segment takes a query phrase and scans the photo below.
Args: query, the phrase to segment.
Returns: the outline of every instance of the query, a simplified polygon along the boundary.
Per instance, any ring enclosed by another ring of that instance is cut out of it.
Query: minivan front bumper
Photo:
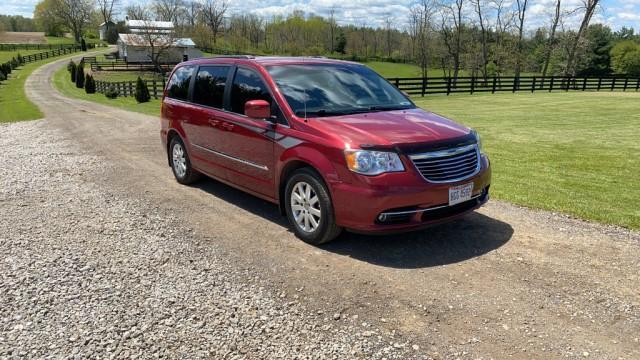
[[[491,171],[488,158],[484,154],[481,158],[481,167],[479,172],[470,178],[461,181],[449,183],[429,183],[417,171],[410,169],[404,172],[383,174],[375,177],[354,175],[352,181],[331,184],[331,188],[337,224],[354,232],[384,234],[417,230],[432,225],[452,220],[478,208],[488,201],[491,178]],[[474,182],[471,200],[449,207],[449,188]]]

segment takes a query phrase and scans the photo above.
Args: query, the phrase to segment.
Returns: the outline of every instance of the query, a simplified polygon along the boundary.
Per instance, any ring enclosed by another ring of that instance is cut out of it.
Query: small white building
[[[107,32],[108,28],[115,28],[116,24],[115,23],[111,21],[107,21],[100,24],[98,28],[99,32],[99,36],[100,40],[105,41],[107,40]]]
[[[199,58],[204,55],[195,47],[195,43],[190,38],[173,38],[172,36],[160,34],[151,36],[138,34],[119,34],[119,38],[117,42],[119,57],[127,62],[134,63],[149,63],[153,61],[152,56],[152,51],[156,54],[160,53],[160,62],[179,62],[183,60],[185,56],[189,59]],[[153,50],[151,44],[153,40]]]

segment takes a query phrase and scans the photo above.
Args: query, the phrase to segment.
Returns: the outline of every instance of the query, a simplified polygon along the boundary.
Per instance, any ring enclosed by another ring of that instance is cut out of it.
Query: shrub
[[[18,53],[17,56],[17,60],[19,64],[24,64],[25,62],[24,58],[22,57],[20,53]]]
[[[137,102],[140,103],[148,102],[150,99],[150,94],[148,88],[146,84],[140,77],[137,78],[135,93],[135,97]]]
[[[118,91],[114,85],[110,85],[104,93],[106,97],[110,99],[114,99],[118,97],[119,95]]]
[[[87,51],[87,46],[85,41],[83,37],[81,40],[81,50],[83,51]]]
[[[5,74],[3,73],[5,72],[0,71],[0,82],[3,81],[5,81],[7,78]]]
[[[77,65],[72,61],[70,61],[70,62],[67,67],[67,68],[70,73],[70,78],[71,82],[75,83],[76,81],[76,77]]]
[[[93,94],[96,92],[95,87],[95,81],[92,75],[91,74],[87,74],[85,81],[85,92],[88,94]]]
[[[12,69],[16,69],[19,65],[19,64],[15,57],[10,61],[10,65]]]
[[[82,61],[78,64],[76,71],[76,75],[75,82],[77,88],[84,88],[84,82],[85,78],[84,73],[84,65]]]
[[[640,76],[640,45],[630,39],[626,41],[622,41],[615,45],[611,50],[611,63],[615,72],[632,76]]]

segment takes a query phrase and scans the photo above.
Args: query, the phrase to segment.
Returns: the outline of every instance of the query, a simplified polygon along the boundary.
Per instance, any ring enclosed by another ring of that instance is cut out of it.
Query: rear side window
[[[222,108],[223,104],[224,92],[229,67],[219,66],[201,66],[196,77],[194,90],[193,101],[196,103],[207,106],[218,108]]]
[[[244,106],[247,101],[252,100],[264,100],[273,105],[273,101],[267,87],[260,76],[254,71],[242,68],[238,68],[233,83],[231,93],[231,111],[244,115]]]
[[[185,66],[176,70],[172,76],[169,82],[167,89],[167,96],[171,98],[182,100],[187,100],[190,80],[195,69],[191,66]]]

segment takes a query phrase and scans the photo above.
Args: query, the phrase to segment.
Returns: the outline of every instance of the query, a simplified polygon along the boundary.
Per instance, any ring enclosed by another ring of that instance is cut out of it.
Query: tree
[[[333,50],[336,52],[344,55],[347,43],[347,40],[343,31],[340,31],[340,32],[336,38],[336,42],[335,47]]]
[[[578,31],[570,47],[570,48],[567,60],[567,65],[565,71],[565,76],[574,76],[576,72],[576,56],[580,42],[583,38],[584,34],[588,27],[592,17],[599,3],[599,0],[583,0],[583,7],[585,12]]]
[[[222,26],[224,20],[224,16],[226,12],[228,7],[228,3],[224,0],[204,0],[201,13],[202,13],[203,19],[212,32],[213,38],[212,36],[213,44],[215,45]]]
[[[442,11],[441,33],[449,55],[453,61],[453,76],[454,80],[457,79],[460,68],[460,55],[462,51],[463,12],[464,0],[455,0],[451,2],[448,0],[440,4]]]
[[[75,84],[77,88],[84,88],[85,77],[84,72],[84,64],[82,61],[77,65],[76,69]]]
[[[128,18],[132,20],[142,20],[147,19],[151,16],[149,16],[147,8],[143,6],[139,5],[132,4],[132,5],[127,6],[125,10],[126,13]]]
[[[88,94],[92,94],[96,92],[95,85],[95,81],[92,75],[91,74],[87,74],[86,77],[84,87],[86,93]]]
[[[631,40],[625,40],[616,44],[611,50],[611,62],[613,70],[617,73],[624,74],[631,76],[640,76],[640,44],[637,43]]]
[[[585,34],[580,57],[575,62],[575,73],[580,76],[603,76],[608,75],[611,71],[610,53],[613,43],[614,37],[610,28],[601,24],[594,24],[589,26]]]
[[[415,51],[415,55],[418,64],[420,65],[422,77],[427,77],[430,58],[431,46],[432,18],[435,11],[435,3],[431,0],[421,0],[421,2],[410,9],[409,27],[409,31],[413,39]]]
[[[137,102],[140,103],[148,102],[150,99],[150,94],[147,86],[145,82],[139,77],[137,79],[135,93],[135,97]]]
[[[76,82],[76,78],[77,66],[72,59],[67,66],[67,70],[68,70],[70,74],[70,78],[71,82],[75,83]]]
[[[151,6],[158,20],[169,21],[174,22],[172,23],[177,24],[182,14],[186,9],[183,0],[154,0]]]
[[[53,5],[54,13],[73,34],[76,43],[80,43],[83,32],[85,28],[91,21],[93,14],[93,4],[91,0],[53,0]]]
[[[516,26],[518,30],[517,51],[516,57],[515,72],[515,77],[520,77],[522,63],[523,53],[523,43],[524,25],[526,13],[527,8],[528,0],[516,0],[517,18]]]
[[[544,61],[542,71],[542,75],[544,78],[547,74],[551,58],[551,54],[553,50],[556,40],[556,34],[557,28],[561,18],[561,0],[556,0],[555,8],[555,12],[552,20],[548,38],[547,41],[544,52]]]
[[[34,12],[34,21],[41,30],[44,31],[46,36],[62,36],[64,32],[62,20],[57,15],[55,11],[55,0],[43,0],[36,5]]]
[[[482,49],[481,47],[482,74],[485,81],[487,80],[487,71],[488,55],[487,32],[487,27],[485,23],[486,21],[484,17],[484,9],[482,0],[472,0],[477,17],[478,15],[478,20],[481,32],[481,41]]]
[[[98,11],[105,26],[105,34],[108,34],[112,27],[111,25],[113,22],[113,18],[116,13],[119,4],[119,0],[97,0]]]

